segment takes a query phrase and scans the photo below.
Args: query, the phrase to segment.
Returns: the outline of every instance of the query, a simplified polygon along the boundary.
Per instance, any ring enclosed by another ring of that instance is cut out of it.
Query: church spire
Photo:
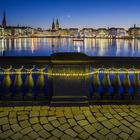
[[[57,17],[56,24],[56,30],[59,30],[59,21]]]
[[[6,15],[5,10],[4,10],[2,22],[2,26],[5,27],[6,27]]]
[[[53,18],[52,26],[52,30],[55,30],[55,23]]]

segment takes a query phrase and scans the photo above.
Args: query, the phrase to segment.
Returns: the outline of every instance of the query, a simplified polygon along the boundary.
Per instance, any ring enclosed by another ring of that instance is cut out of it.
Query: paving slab
[[[106,105],[98,106],[94,106],[74,107],[60,107],[40,106],[36,106],[4,107],[0,107],[0,139],[8,140],[12,139],[29,140],[37,139],[35,140],[42,140],[46,139],[51,140],[79,140],[83,139],[92,140],[96,139],[101,140],[125,140],[127,139],[132,140],[136,140],[140,139],[140,105],[129,105],[131,106],[123,105]]]

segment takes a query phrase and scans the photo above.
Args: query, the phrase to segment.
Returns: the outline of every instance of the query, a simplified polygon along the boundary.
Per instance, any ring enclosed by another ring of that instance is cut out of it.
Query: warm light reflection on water
[[[0,42],[0,55],[3,56],[49,56],[53,53],[62,52],[81,52],[86,54],[90,56],[121,56],[140,57],[140,40],[134,39],[136,40],[125,40],[119,39],[115,40],[109,39],[85,39],[84,42],[80,41],[73,41],[73,39],[69,38],[21,38],[17,39],[1,39]]]

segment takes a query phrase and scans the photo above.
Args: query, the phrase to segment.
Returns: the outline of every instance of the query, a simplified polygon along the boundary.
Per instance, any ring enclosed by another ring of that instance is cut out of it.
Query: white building
[[[126,30],[123,28],[117,28],[117,38],[122,38],[130,36],[129,35],[127,31],[128,30]]]
[[[105,28],[99,28],[98,30],[97,28],[97,33],[96,37],[99,38],[107,38],[108,36],[108,30]]]

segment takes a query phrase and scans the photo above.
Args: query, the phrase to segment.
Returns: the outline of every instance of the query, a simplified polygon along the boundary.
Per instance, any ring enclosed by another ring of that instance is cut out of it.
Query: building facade
[[[77,37],[79,33],[79,29],[77,28],[69,28],[68,31],[69,36],[72,37]]]
[[[133,26],[135,27],[129,28],[128,32],[130,37],[133,38],[140,38],[140,27],[136,27],[136,25]]]
[[[96,37],[99,38],[107,38],[108,36],[108,30],[105,28],[100,28],[96,30],[98,31],[97,32]]]
[[[127,30],[126,30],[123,28],[117,28],[117,38],[121,38],[128,37],[128,34]]]
[[[59,20],[57,18],[56,22],[54,19],[52,22],[51,29],[47,30],[44,30],[40,28],[34,28],[22,26],[7,26],[6,16],[6,12],[4,10],[3,15],[2,22],[0,26],[0,38],[7,37],[78,37],[78,36],[82,37],[99,38],[111,38],[109,39],[116,38],[140,38],[140,27],[136,27],[136,25],[135,25],[127,30],[123,28],[100,28],[96,29],[90,28],[84,28],[80,30],[77,28],[64,28],[66,29],[60,28]]]
[[[116,38],[117,36],[117,28],[109,28],[108,31],[109,38]]]
[[[82,36],[85,37],[96,37],[97,32],[96,29],[90,28],[83,28],[81,31]]]
[[[10,37],[21,37],[19,36],[24,37],[25,35],[25,37],[29,36],[28,37],[32,35],[33,34],[33,30],[35,29],[29,27],[25,27],[11,26],[5,26],[7,27],[2,27],[0,30],[1,33],[0,34],[2,36],[7,37],[5,36]]]

